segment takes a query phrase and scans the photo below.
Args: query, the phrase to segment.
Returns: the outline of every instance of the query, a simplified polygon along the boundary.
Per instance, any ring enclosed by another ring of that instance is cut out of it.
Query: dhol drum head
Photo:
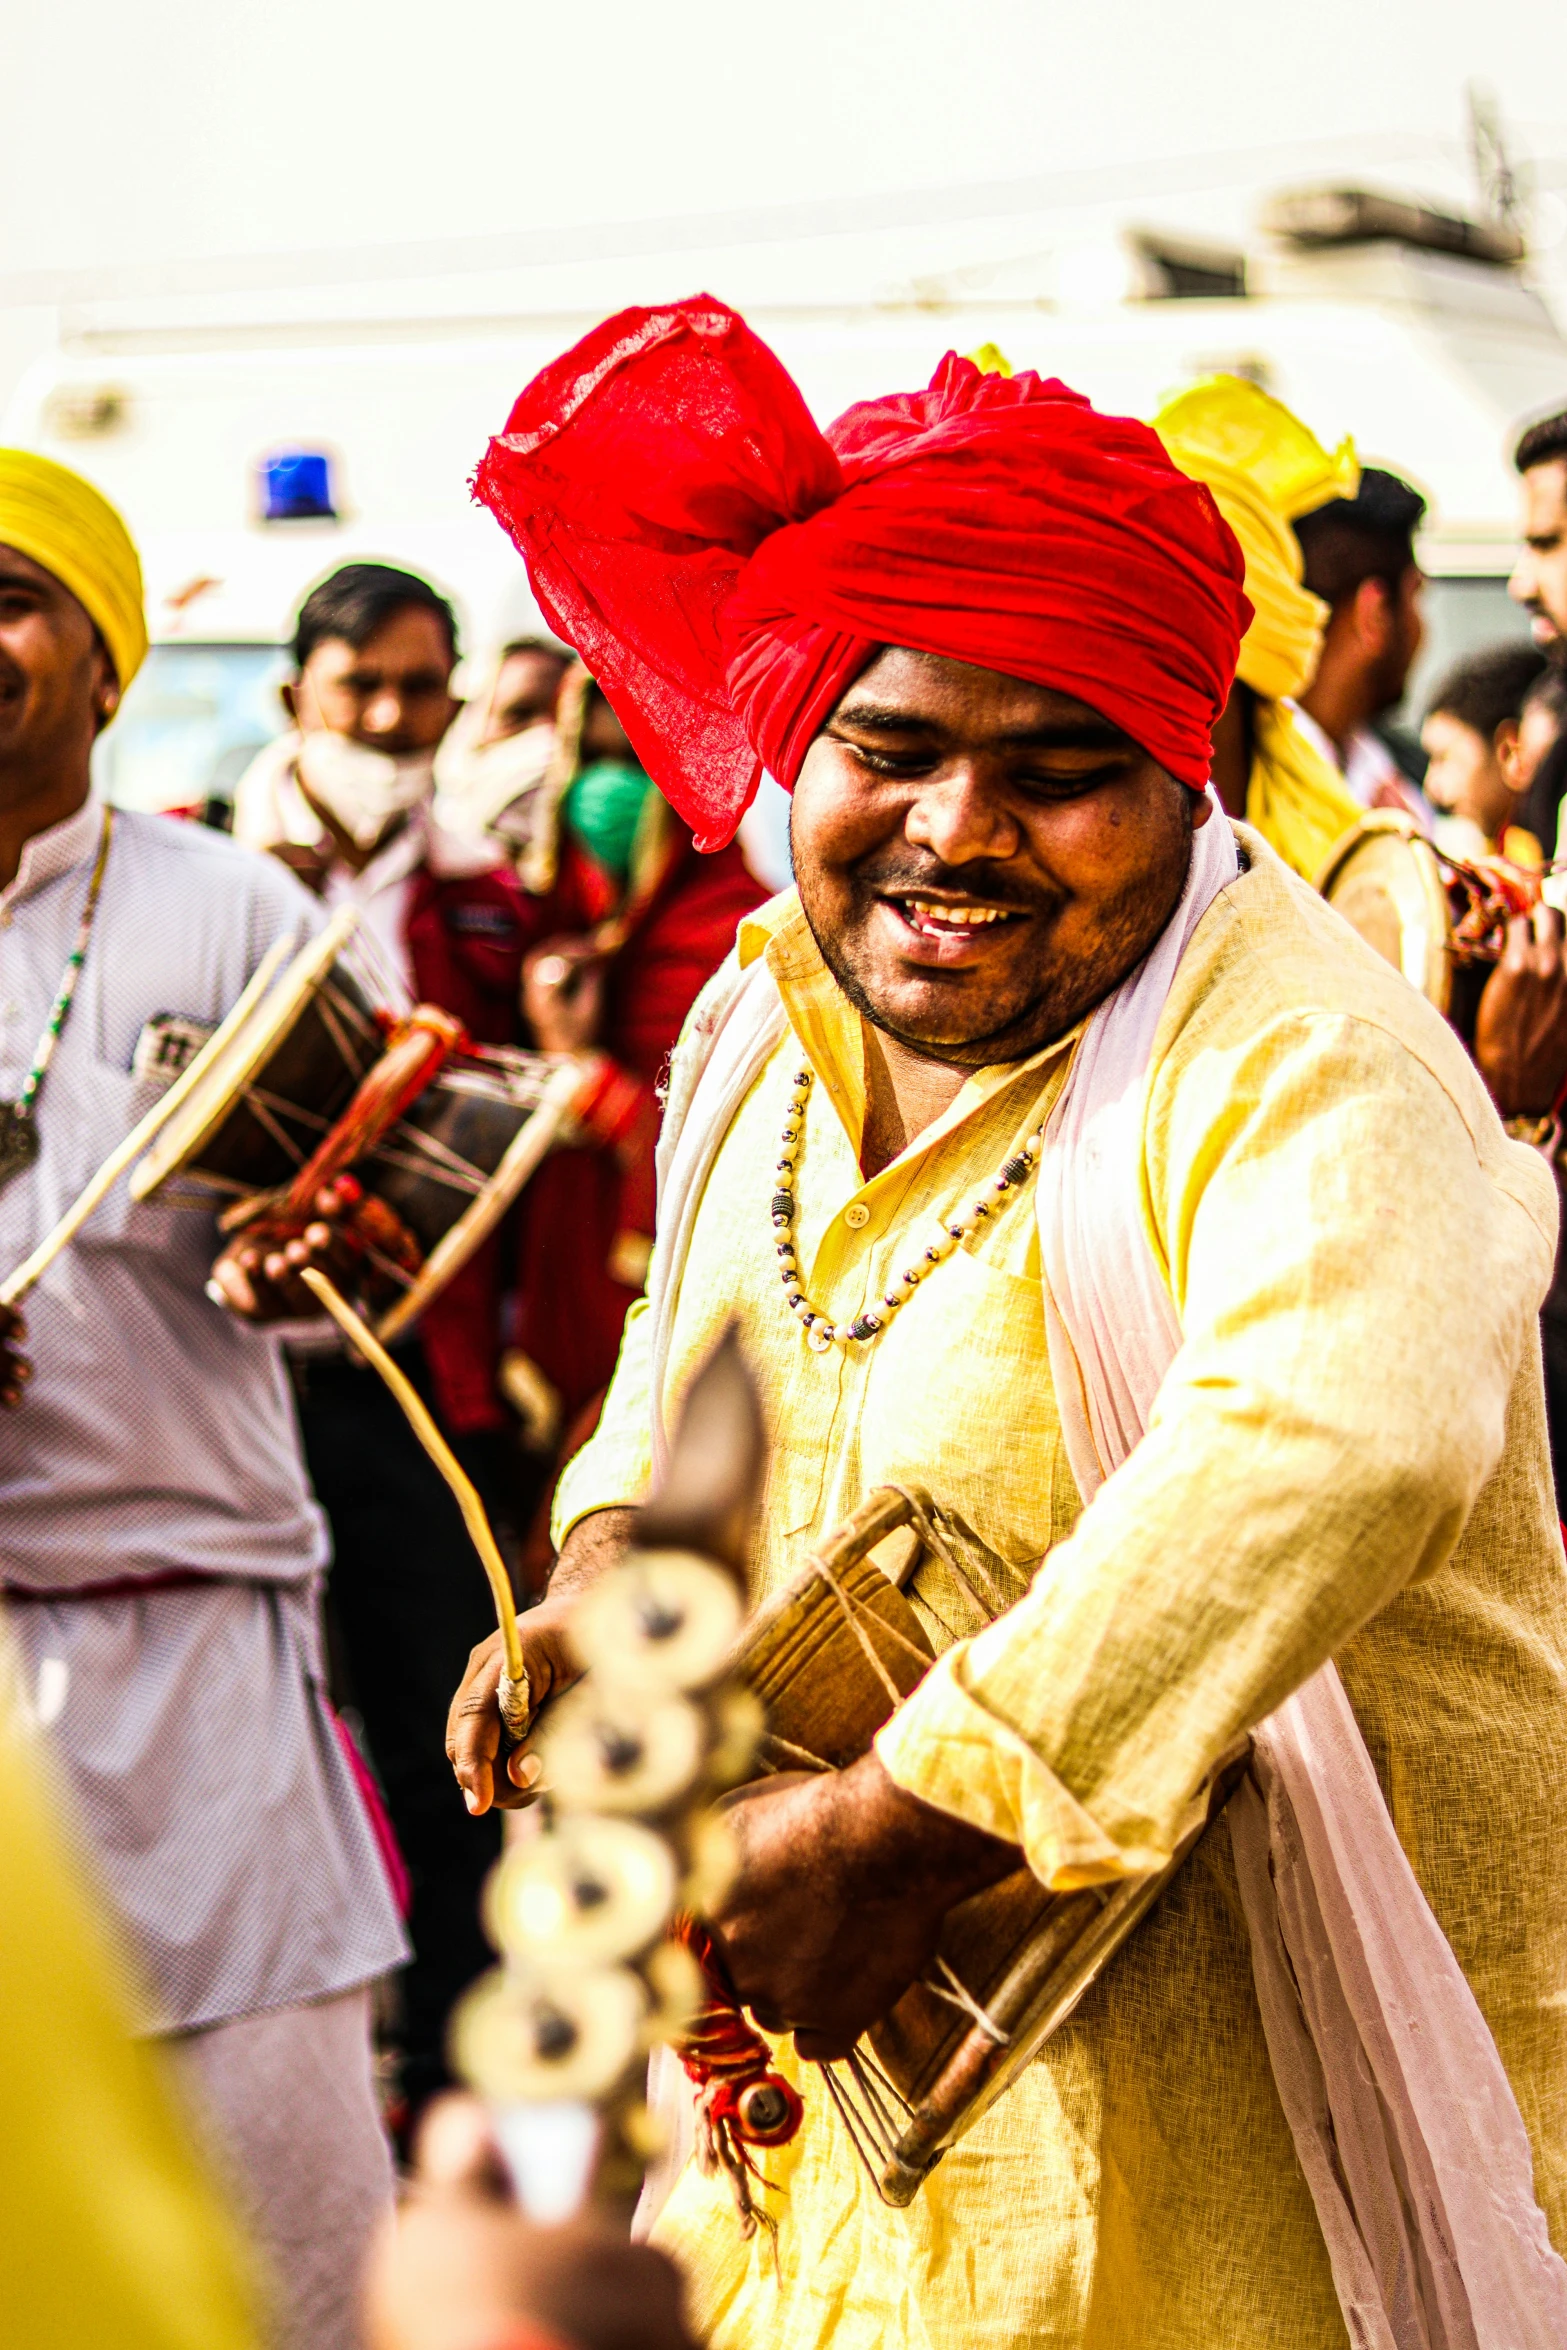
[[[454,1056],[386,1136],[355,1169],[367,1186],[393,1207],[427,1254],[496,1174],[512,1144],[533,1113],[558,1062],[512,1048],[475,1048]]]
[[[129,1188],[136,1199],[146,1199],[177,1173],[241,1198],[272,1190],[289,1183],[352,1098],[362,1078],[384,1050],[385,1038],[368,995],[342,959],[355,919],[350,911],[334,921],[287,965],[135,1171]]]
[[[1372,811],[1337,842],[1318,880],[1318,890],[1369,946],[1397,968],[1442,1013],[1449,1010],[1452,983],[1449,943],[1451,924],[1447,896],[1438,854],[1411,818],[1395,811]]]

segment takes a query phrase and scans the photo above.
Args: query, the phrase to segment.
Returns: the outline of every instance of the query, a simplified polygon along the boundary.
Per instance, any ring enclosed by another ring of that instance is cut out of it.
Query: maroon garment
[[[405,926],[416,997],[454,1013],[478,1043],[516,1044],[520,1031],[520,974],[525,949],[537,934],[530,926],[535,909],[508,870],[451,880],[436,877],[425,865],[414,874]],[[504,1427],[507,1416],[497,1391],[505,1233],[493,1235],[458,1272],[420,1318],[418,1329],[444,1424],[452,1434],[467,1435]]]
[[[791,789],[811,740],[843,692],[884,644],[942,655],[1062,691],[1104,714],[1180,781],[1201,790],[1209,777],[1211,728],[1229,695],[1240,640],[1251,618],[1241,552],[1206,487],[1181,474],[1147,424],[1103,415],[1062,383],[1027,372],[1003,379],[949,352],[926,389],[856,404],[822,434],[778,358],[722,303],[700,296],[656,309],[628,309],[603,322],[526,386],[479,466],[474,488],[518,543],[539,605],[604,687],[646,768],[707,850],[730,839],[765,767]]]
[[[655,1204],[654,1158],[659,1115],[656,1088],[692,1002],[733,945],[739,921],[767,896],[734,846],[701,856],[683,828],[669,869],[635,931],[610,968],[601,1049],[614,1057],[621,1079],[605,1106],[599,1139],[552,1154],[535,1175],[520,1203],[515,1341],[561,1393],[568,1422],[608,1383],[617,1356],[624,1319],[639,1290],[613,1277],[609,1260],[620,1235],[652,1236]],[[537,938],[585,934],[604,913],[602,882],[582,850],[566,846],[557,890],[536,904]]]

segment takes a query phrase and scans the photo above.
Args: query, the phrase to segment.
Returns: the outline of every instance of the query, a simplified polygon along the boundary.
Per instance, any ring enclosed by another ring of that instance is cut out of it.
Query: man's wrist
[[[861,1854],[868,1893],[874,1897],[923,1893],[939,1897],[941,1908],[950,1908],[1024,1866],[1022,1850],[900,1788],[873,1750],[840,1775],[837,1791],[849,1845]]]

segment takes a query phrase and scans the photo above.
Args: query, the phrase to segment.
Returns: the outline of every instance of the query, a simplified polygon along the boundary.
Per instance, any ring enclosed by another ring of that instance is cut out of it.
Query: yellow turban
[[[1295,869],[1314,880],[1335,841],[1363,813],[1333,769],[1276,704],[1303,691],[1315,672],[1328,608],[1302,585],[1303,557],[1291,523],[1332,499],[1354,497],[1360,474],[1352,443],[1346,440],[1332,456],[1282,403],[1245,379],[1218,375],[1166,400],[1152,421],[1175,465],[1208,486],[1245,555],[1246,589],[1255,615],[1241,648],[1236,675],[1260,698],[1255,714],[1255,755],[1248,790],[1247,817]]]
[[[39,454],[0,446],[0,540],[49,571],[77,598],[101,632],[122,690],[130,684],[148,649],[141,568],[136,548],[120,515],[101,493],[77,473]]]

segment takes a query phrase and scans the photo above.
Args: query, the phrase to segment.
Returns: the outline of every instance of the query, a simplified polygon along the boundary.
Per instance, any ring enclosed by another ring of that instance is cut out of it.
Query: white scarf
[[[1355,2350],[1558,2350],[1567,2340],[1567,2268],[1553,2250],[1536,2200],[1528,2135],[1487,2025],[1408,1864],[1336,1670],[1328,1661],[1256,1731],[1253,1769],[1227,1810],[1264,2028],[1281,2101],[1314,2203]],[[1148,955],[1092,1016],[1050,1119],[1037,1194],[1052,1375],[1069,1459],[1086,1505],[1138,1442],[1181,1340],[1180,1322],[1143,1230],[1140,1208],[1147,1078],[1160,1019],[1180,961],[1205,912],[1239,873],[1234,832],[1216,807],[1194,838],[1192,865],[1176,912]],[[733,1117],[783,1036],[786,1017],[764,960],[741,973],[733,959],[707,990],[675,1068],[659,1149],[659,1239],[651,1287],[654,1462],[667,1454],[662,1401],[680,1281],[702,1192]]]

